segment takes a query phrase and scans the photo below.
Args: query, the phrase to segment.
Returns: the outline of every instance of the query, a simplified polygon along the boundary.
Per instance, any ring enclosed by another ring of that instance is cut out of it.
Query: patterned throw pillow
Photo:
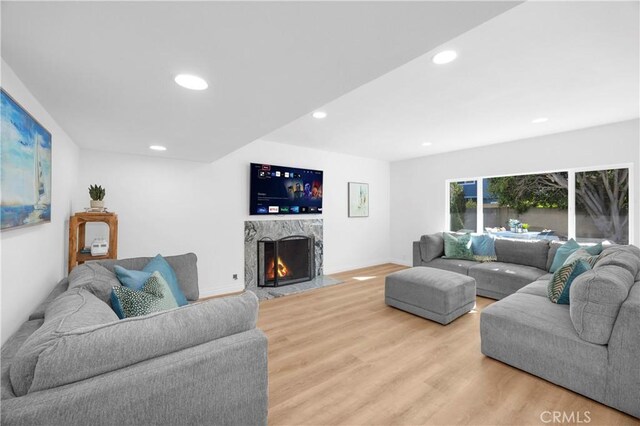
[[[187,300],[179,285],[175,272],[168,262],[159,254],[151,259],[141,271],[135,270],[128,270],[118,264],[114,266],[115,273],[122,284],[123,285],[133,290],[140,290],[153,272],[158,271],[167,282],[179,306],[187,305]]]
[[[140,291],[134,290],[124,286],[114,286],[112,290],[111,301],[115,312],[121,319],[138,316],[141,316],[178,307],[178,304],[168,284],[161,274],[156,271],[149,278],[145,283]]]
[[[591,255],[587,249],[581,248],[570,254],[564,263],[553,275],[548,286],[548,297],[552,302],[560,304],[569,304],[570,287],[574,279],[579,275],[593,268],[599,257],[598,255]]]
[[[444,249],[445,255],[444,257],[452,259],[456,259],[475,260],[471,248],[471,236],[469,233],[457,236],[444,232],[443,234],[444,240]]]

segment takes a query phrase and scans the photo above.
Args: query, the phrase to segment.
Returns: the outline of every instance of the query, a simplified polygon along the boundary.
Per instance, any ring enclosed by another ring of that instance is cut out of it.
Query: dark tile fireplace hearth
[[[259,287],[278,287],[308,281],[314,278],[315,274],[314,262],[315,258],[313,236],[292,235],[276,240],[265,238],[257,241],[257,275]]]

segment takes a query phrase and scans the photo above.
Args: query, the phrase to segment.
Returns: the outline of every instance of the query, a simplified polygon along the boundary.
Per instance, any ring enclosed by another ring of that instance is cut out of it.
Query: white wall
[[[71,213],[71,198],[77,187],[79,149],[64,131],[38,102],[6,63],[2,60],[1,67],[2,87],[52,134],[52,201],[51,222],[31,227],[4,231],[0,234],[2,251],[1,258],[1,339],[3,343],[24,322],[39,303],[44,299],[59,280],[66,275],[66,264],[68,245],[68,219]]]
[[[640,119],[489,146],[391,163],[391,256],[397,263],[411,264],[411,243],[424,234],[445,230],[445,212],[446,206],[445,179],[536,172],[566,168],[632,163],[635,183],[635,226],[632,237],[636,245],[640,243],[640,209],[638,205],[640,201],[640,129]]]
[[[119,215],[119,235],[118,258],[159,254],[170,255],[193,251],[198,255],[199,279],[201,296],[240,290],[244,287],[244,220],[285,220],[294,218],[290,216],[271,218],[249,216],[249,163],[254,162],[324,170],[323,214],[299,216],[295,218],[324,218],[324,271],[328,274],[389,261],[389,162],[374,160],[258,140],[215,162],[209,164],[153,157],[137,156],[82,150],[79,185],[74,200],[74,210],[80,210],[89,204],[87,188],[90,184],[100,184],[106,188],[105,206]],[[347,181],[370,182],[370,216],[366,218],[347,218]],[[88,235],[88,241],[101,230],[94,228]],[[238,274],[238,281],[232,279],[232,274]]]

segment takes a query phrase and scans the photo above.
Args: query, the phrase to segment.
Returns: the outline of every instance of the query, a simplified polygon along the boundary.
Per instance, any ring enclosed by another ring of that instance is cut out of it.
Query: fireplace
[[[277,287],[312,280],[314,276],[314,261],[315,257],[313,237],[295,235],[283,238],[278,240],[264,239],[259,240],[257,257],[258,263],[258,287]]]

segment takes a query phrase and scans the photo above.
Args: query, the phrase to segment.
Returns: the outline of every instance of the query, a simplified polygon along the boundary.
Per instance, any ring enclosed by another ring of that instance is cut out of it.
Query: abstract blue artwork
[[[2,230],[33,225],[51,221],[51,134],[12,98],[2,89],[0,93],[1,98],[0,111],[1,120],[0,169],[1,180],[0,197],[0,221]]]

